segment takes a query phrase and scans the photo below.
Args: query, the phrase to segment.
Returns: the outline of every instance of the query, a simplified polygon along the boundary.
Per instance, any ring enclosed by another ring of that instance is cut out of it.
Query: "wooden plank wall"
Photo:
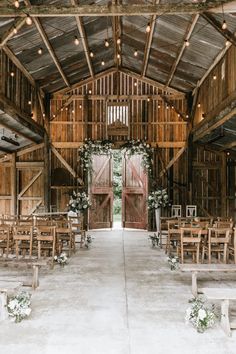
[[[38,123],[42,125],[44,120],[43,113],[38,100],[37,90],[25,76],[22,72],[12,61],[6,54],[3,50],[0,50],[0,96],[7,99],[12,105],[12,107],[20,111],[23,116],[30,117]]]
[[[186,201],[186,193],[182,193],[184,187],[186,191],[186,157],[182,156],[160,179],[158,175],[168,164],[186,143],[188,132],[187,123],[179,116],[178,111],[186,115],[186,101],[183,94],[170,94],[155,86],[124,73],[114,71],[96,80],[83,84],[64,94],[54,94],[51,101],[51,114],[50,133],[52,144],[63,158],[78,175],[82,177],[77,158],[77,150],[86,138],[97,140],[110,138],[107,134],[106,112],[108,103],[121,102],[127,103],[129,107],[129,131],[128,136],[118,137],[113,137],[113,141],[119,146],[129,139],[145,139],[155,148],[159,148],[154,157],[155,177],[164,186],[169,186],[175,203]],[[69,194],[78,181],[70,174],[63,187],[52,185],[52,195],[53,203],[58,204],[58,208],[64,208],[69,201]],[[63,164],[52,154],[52,175],[55,169],[63,168]],[[170,103],[166,104],[162,99],[162,95],[166,96]],[[173,179],[175,188],[170,187]]]
[[[227,215],[235,217],[236,187],[235,179],[234,162],[225,152],[220,153],[216,151],[215,153],[207,151],[202,147],[197,147],[194,151],[193,157],[194,161],[194,174],[193,183],[194,187],[193,196],[197,202],[201,205],[202,210],[206,210],[213,215]],[[203,125],[205,120],[211,120],[232,102],[236,100],[236,49],[233,45],[228,50],[226,54],[210,73],[199,88],[193,124],[194,130]]]

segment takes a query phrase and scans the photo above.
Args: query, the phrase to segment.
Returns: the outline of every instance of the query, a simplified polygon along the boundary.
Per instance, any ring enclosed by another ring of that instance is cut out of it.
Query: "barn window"
[[[123,125],[128,126],[128,112],[129,112],[127,103],[109,103],[107,107],[107,123],[108,125],[112,125],[117,123],[121,123]]]

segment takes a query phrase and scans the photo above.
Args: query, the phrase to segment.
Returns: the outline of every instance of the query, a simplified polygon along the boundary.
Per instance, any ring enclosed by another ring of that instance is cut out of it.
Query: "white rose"
[[[31,312],[31,310],[32,309],[29,308],[25,309],[25,312],[26,316],[29,316]]]
[[[207,315],[205,310],[204,309],[200,309],[198,313],[198,317],[200,320],[204,320],[205,319]]]

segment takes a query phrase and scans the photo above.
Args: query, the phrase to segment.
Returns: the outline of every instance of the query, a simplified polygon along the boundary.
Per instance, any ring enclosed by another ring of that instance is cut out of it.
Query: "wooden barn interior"
[[[134,263],[141,272],[150,272],[155,263],[167,269],[168,283],[178,293],[178,288],[166,265],[166,257],[176,253],[180,263],[178,274],[182,296],[177,294],[175,302],[179,301],[183,311],[191,291],[189,284],[189,271],[193,276],[192,292],[196,295],[196,272],[204,271],[211,287],[204,290],[208,299],[222,301],[225,320],[222,325],[225,333],[232,336],[231,347],[225,334],[218,328],[212,330],[212,353],[234,353],[236,341],[228,316],[229,300],[236,300],[235,285],[236,253],[236,107],[236,1],[220,0],[80,0],[0,0],[0,238],[0,263],[10,265],[1,272],[0,283],[1,310],[9,292],[17,288],[10,283],[13,276],[15,282],[27,274],[27,269],[11,269],[10,264],[26,264],[34,270],[33,287],[38,288],[38,270],[42,266],[42,293],[37,289],[35,304],[37,314],[42,306],[48,306],[56,317],[58,308],[51,296],[54,280],[65,281],[63,277],[68,277],[68,284],[89,297],[88,280],[82,283],[75,266],[81,264],[83,276],[89,275],[90,267],[103,267],[98,261],[105,262],[104,278],[111,261],[111,275],[114,260],[125,262],[125,254],[118,252],[122,246],[130,265],[125,276],[125,289],[129,288],[126,282],[133,280],[138,288],[142,277],[136,278],[131,263],[133,243],[142,247],[143,251],[134,251]],[[83,354],[98,353],[133,354],[172,353],[168,343],[168,332],[145,313],[139,313],[145,319],[128,317],[136,301],[141,301],[137,294],[126,294],[126,323],[124,327],[129,333],[126,339],[105,336],[103,345],[99,333],[93,334],[99,321],[99,316],[92,323],[91,337],[95,342],[92,348],[83,338],[83,324],[69,323],[65,315],[65,323],[78,330]],[[88,142],[111,142],[113,151],[121,151],[126,144],[145,144],[151,153],[151,174],[143,171],[139,157],[123,158],[122,173],[122,213],[120,229],[114,230],[112,156],[102,162],[94,162],[93,177],[89,177],[81,161],[80,150]],[[41,221],[48,219],[56,235],[58,217],[67,215],[69,201],[73,192],[87,192],[93,206],[88,211],[76,217],[80,232],[71,230],[54,250],[53,257],[68,246],[69,263],[64,274],[58,269],[43,271],[46,260],[52,256],[50,252],[40,256],[38,235],[34,234],[38,216]],[[170,231],[174,211],[171,206],[182,209],[178,219],[185,218],[186,206],[195,206],[195,212],[190,224],[181,224],[179,228],[198,227],[205,230],[202,251],[196,246],[193,257],[187,253],[186,267],[180,232],[175,240]],[[48,341],[31,343],[30,318],[25,327],[30,329],[21,347],[17,339],[17,330],[0,321],[4,334],[0,334],[0,351],[12,342],[10,354],[25,352],[26,344],[30,344],[31,352],[55,353],[62,343],[60,337],[63,329],[56,330],[58,344]],[[159,188],[166,188],[170,206],[161,209],[161,219],[157,221],[155,212],[147,207],[148,195]],[[217,248],[213,262],[206,237],[220,225],[228,241]],[[24,238],[16,241],[17,225],[26,227],[27,221],[31,223],[36,252],[33,258],[31,246],[23,248]],[[186,340],[188,330],[181,321],[179,334],[172,333],[179,346],[175,352],[182,354],[192,352],[190,342]],[[204,341],[191,329],[190,337],[196,345],[196,353],[204,353]],[[171,301],[165,308],[164,297],[169,295],[167,289],[153,302],[164,311],[171,311]],[[163,349],[158,351],[149,331],[149,325],[156,328]],[[73,346],[76,342],[69,333],[64,353],[78,353]],[[162,270],[160,284],[150,276],[152,290],[158,292],[164,283]],[[212,293],[211,282],[214,277],[225,286]],[[104,294],[106,300],[109,296],[109,281],[102,280],[98,287],[105,287]],[[150,253],[147,237],[150,232],[156,253]],[[42,320],[48,322],[48,331],[54,322],[44,314]],[[110,317],[103,328],[109,330],[112,321]],[[6,225],[9,225],[8,243],[6,247]],[[173,314],[174,322],[179,323],[180,315]],[[43,305],[45,296],[50,298],[49,305]],[[70,293],[63,289],[62,296],[70,297]],[[140,297],[145,297],[145,290],[141,288]],[[218,346],[225,340],[226,348]],[[92,290],[96,293],[95,285],[90,283]],[[168,317],[162,321],[169,326]],[[19,333],[27,333],[22,326]],[[117,316],[113,308],[111,316]],[[112,297],[117,295],[113,288]],[[13,335],[6,335],[8,329]]]

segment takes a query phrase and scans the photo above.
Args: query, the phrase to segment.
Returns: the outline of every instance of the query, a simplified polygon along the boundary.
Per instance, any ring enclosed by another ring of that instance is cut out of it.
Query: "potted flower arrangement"
[[[178,256],[169,255],[167,259],[169,266],[170,264],[170,269],[173,270],[177,270],[179,267],[179,260]]]
[[[160,232],[160,209],[161,207],[165,207],[169,205],[169,198],[166,189],[161,188],[154,191],[153,191],[149,194],[147,202],[148,202],[148,209],[153,210],[155,210],[157,232]]]
[[[64,267],[64,265],[66,265],[68,261],[68,257],[67,257],[66,253],[62,252],[59,256],[55,255],[57,256],[54,256],[54,261],[58,263],[59,264]]]
[[[216,321],[217,317],[214,306],[213,304],[211,307],[205,305],[204,300],[198,297],[193,299],[189,300],[189,303],[191,303],[191,306],[186,310],[186,314],[185,319],[187,323],[191,323],[197,330],[197,331],[201,333],[205,331],[207,329],[213,326]]]
[[[7,304],[7,308],[9,316],[13,317],[16,323],[20,322],[25,318],[29,316],[31,312],[30,304],[31,304],[30,300],[31,296],[32,295],[27,292],[20,292],[20,293],[10,298]]]
[[[74,190],[73,193],[70,198],[68,208],[69,206],[69,211],[73,212],[74,213],[83,212],[87,210],[91,205],[89,197],[85,192],[80,192],[76,193]]]

